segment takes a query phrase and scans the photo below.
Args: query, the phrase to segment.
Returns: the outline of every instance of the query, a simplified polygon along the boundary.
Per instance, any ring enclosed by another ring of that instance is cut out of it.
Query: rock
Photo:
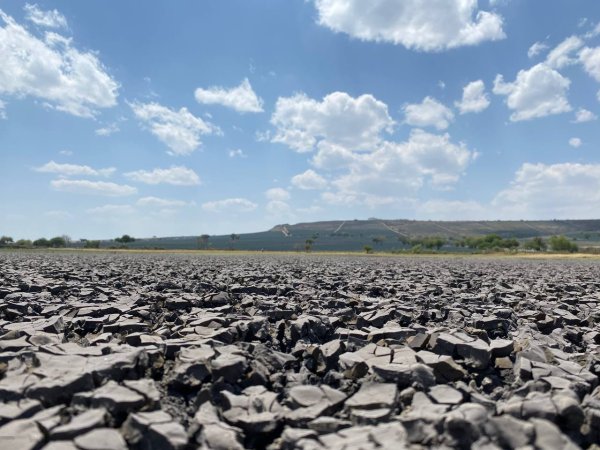
[[[75,438],[74,442],[77,447],[82,450],[127,450],[127,446],[125,441],[121,435],[117,430],[110,428],[97,428]]]
[[[76,404],[89,406],[93,408],[104,408],[113,414],[122,414],[130,411],[139,409],[146,404],[146,398],[132,390],[122,386],[111,380],[99,388],[90,392],[75,394],[73,401]]]
[[[483,341],[478,339],[470,342],[463,342],[456,345],[456,353],[472,363],[476,368],[481,369],[486,368],[489,364],[491,357],[491,352],[489,346]]]
[[[210,403],[206,402],[201,405],[194,417],[194,422],[200,427],[200,431],[197,435],[196,441],[199,444],[215,450],[241,450],[244,448],[241,442],[241,436],[242,430],[220,421],[216,409]]]
[[[74,417],[66,424],[58,426],[52,429],[50,433],[50,438],[54,440],[68,440],[85,433],[95,428],[99,428],[105,425],[107,413],[106,409],[102,408],[98,408],[85,411]]]
[[[429,367],[423,364],[417,363],[408,365],[402,364],[393,364],[375,365],[372,368],[374,373],[378,375],[384,382],[395,382],[401,388],[415,385],[422,389],[429,387],[435,384],[435,379],[433,370]]]
[[[465,377],[467,373],[461,366],[457,364],[451,356],[444,356],[425,351],[421,351],[416,354],[417,360],[427,365],[433,369],[437,382],[448,382],[461,380]]]
[[[248,365],[245,357],[240,355],[226,353],[220,355],[211,361],[211,371],[214,379],[222,377],[228,382],[232,383],[242,377]]]
[[[16,419],[0,427],[0,448],[22,450],[37,449],[44,441],[44,434],[35,421],[31,419]]]
[[[449,386],[445,385],[438,385],[430,388],[428,393],[429,397],[433,399],[437,403],[441,404],[454,405],[460,404],[463,400],[463,394],[459,391]]]
[[[360,388],[359,391],[349,398],[345,403],[346,408],[355,409],[367,409],[392,408],[395,404],[398,391],[397,386],[391,383],[363,383]]]
[[[491,418],[485,425],[486,434],[499,442],[500,446],[512,448],[521,448],[533,442],[535,435],[535,431],[534,426],[527,422],[522,421],[507,415],[500,416]]]

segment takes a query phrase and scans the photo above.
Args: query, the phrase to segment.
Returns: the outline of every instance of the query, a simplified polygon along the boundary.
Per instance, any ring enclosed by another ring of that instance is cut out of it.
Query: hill
[[[390,251],[409,247],[407,241],[417,238],[435,236],[442,237],[452,243],[466,237],[473,237],[496,234],[504,238],[513,238],[522,241],[536,237],[548,237],[554,235],[564,235],[584,246],[600,246],[600,220],[499,221],[444,221],[388,220],[372,218],[367,220],[329,221],[278,225],[267,231],[255,233],[240,233],[235,236],[227,235],[214,235],[203,241],[196,236],[167,237],[144,239],[139,239],[127,246],[131,248],[195,249],[202,248],[248,250],[301,251],[308,245],[315,251],[362,251],[366,244],[378,251]],[[108,246],[109,242],[105,241],[102,246]]]

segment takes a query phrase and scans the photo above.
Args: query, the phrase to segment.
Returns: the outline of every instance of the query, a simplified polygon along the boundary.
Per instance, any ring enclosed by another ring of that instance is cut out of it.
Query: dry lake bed
[[[421,257],[392,258],[304,255],[225,255],[57,252],[0,252],[0,449],[231,449],[254,448],[282,449],[461,448],[487,449],[512,448],[543,449],[593,448],[600,443],[600,261]]]

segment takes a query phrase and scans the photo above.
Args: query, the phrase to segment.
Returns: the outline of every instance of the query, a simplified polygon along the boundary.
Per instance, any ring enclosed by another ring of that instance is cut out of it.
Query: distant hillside
[[[219,249],[291,251],[304,250],[307,243],[316,251],[362,251],[365,245],[370,245],[375,251],[391,251],[408,247],[407,240],[428,236],[439,236],[453,242],[466,237],[481,236],[494,233],[504,238],[515,238],[521,241],[535,237],[548,237],[554,235],[564,235],[577,241],[580,245],[595,246],[600,245],[600,220],[501,221],[441,221],[387,220],[373,218],[365,220],[331,221],[278,225],[267,231],[255,233],[237,233],[238,238],[232,239],[231,235],[210,236],[205,243],[196,236],[169,237],[142,239],[127,245],[131,248],[153,247],[168,249],[191,249],[206,248]],[[109,246],[109,242],[105,241],[102,246]]]

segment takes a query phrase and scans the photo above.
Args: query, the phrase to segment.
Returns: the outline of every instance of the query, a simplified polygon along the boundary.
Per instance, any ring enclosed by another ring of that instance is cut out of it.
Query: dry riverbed
[[[600,261],[473,258],[391,258],[309,255],[225,255],[7,251],[0,253],[0,449],[231,449],[254,448],[282,449],[461,448],[490,449],[507,448],[555,449],[600,446]]]

